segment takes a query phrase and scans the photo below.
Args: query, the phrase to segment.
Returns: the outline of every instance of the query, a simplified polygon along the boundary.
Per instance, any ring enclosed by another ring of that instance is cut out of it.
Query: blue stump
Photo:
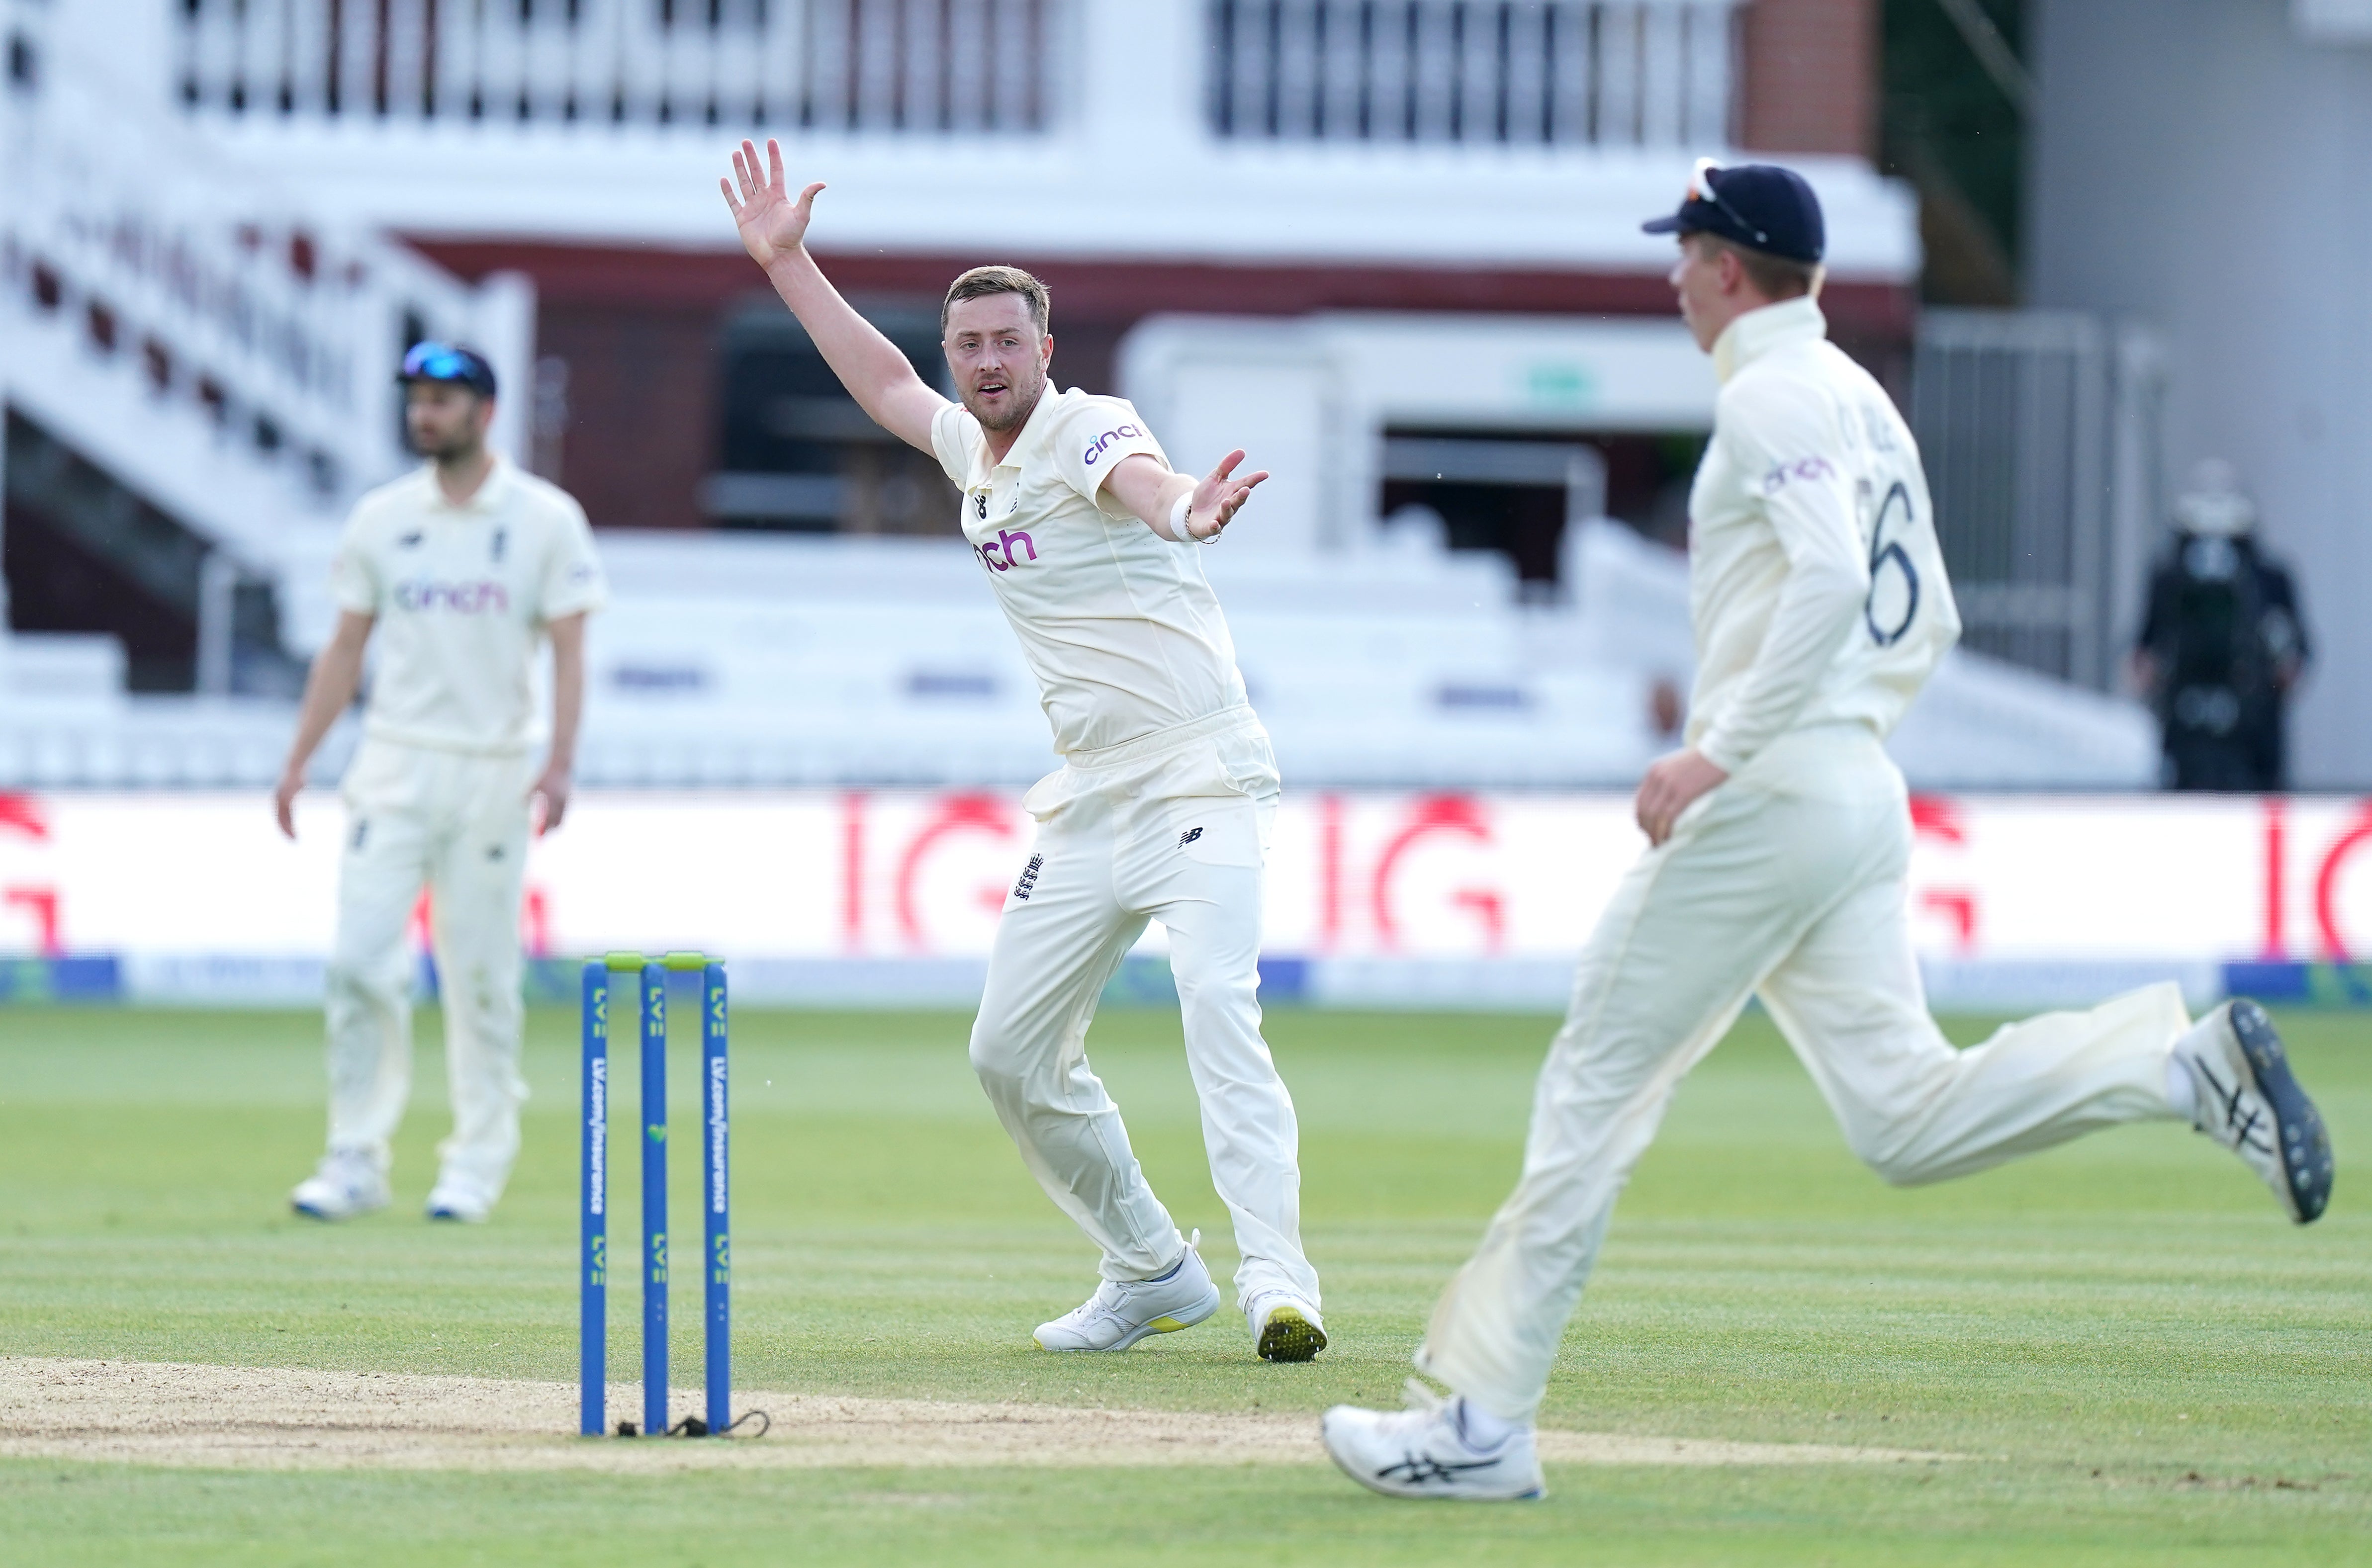
[[[606,1357],[606,1218],[608,1130],[608,972],[604,962],[587,963],[582,975],[582,1098],[580,1309],[580,1433],[597,1436],[604,1431]]]
[[[667,1195],[667,1021],[666,969],[658,963],[645,963],[641,970],[642,1051],[641,1054],[642,1194],[644,1232],[644,1336],[645,1434],[655,1436],[666,1434],[669,1427],[669,1352]]]
[[[725,966],[712,962],[703,966],[703,1176],[705,1349],[707,1423],[710,1433],[721,1434],[730,1423],[729,1222],[728,1165],[727,1002]]]

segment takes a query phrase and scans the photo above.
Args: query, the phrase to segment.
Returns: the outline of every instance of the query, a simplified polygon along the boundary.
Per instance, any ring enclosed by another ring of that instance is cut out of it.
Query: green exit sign
[[[1585,366],[1573,361],[1549,361],[1530,363],[1523,372],[1523,389],[1526,400],[1534,404],[1563,408],[1574,408],[1590,405],[1596,399],[1596,379]]]

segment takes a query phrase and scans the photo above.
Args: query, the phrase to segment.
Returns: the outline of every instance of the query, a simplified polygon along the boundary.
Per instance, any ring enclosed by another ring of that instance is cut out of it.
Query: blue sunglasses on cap
[[[490,398],[495,392],[495,380],[492,367],[482,355],[468,348],[429,339],[415,344],[405,354],[398,378],[404,381],[424,380],[465,385]]]

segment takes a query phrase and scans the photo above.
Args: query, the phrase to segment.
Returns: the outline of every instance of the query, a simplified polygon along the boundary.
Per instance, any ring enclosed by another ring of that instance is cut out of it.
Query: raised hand
[[[1264,470],[1238,478],[1231,477],[1234,468],[1245,459],[1246,453],[1240,448],[1227,455],[1196,484],[1191,497],[1184,527],[1189,538],[1204,543],[1217,537],[1249,498],[1253,489],[1271,475]]]
[[[771,137],[766,145],[766,173],[762,177],[755,144],[746,138],[732,157],[735,180],[721,180],[719,183],[749,254],[763,268],[779,257],[800,249],[812,215],[814,197],[826,187],[821,181],[808,185],[795,202],[786,195],[784,167],[778,142]]]

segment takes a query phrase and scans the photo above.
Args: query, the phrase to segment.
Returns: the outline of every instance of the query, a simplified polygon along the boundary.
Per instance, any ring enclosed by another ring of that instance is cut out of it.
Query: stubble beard
[[[1027,422],[1044,391],[1048,379],[1043,369],[1033,365],[1029,385],[1025,389],[1019,377],[1008,377],[1008,407],[1003,414],[993,414],[975,405],[971,393],[965,395],[965,406],[985,430],[998,432],[1017,429]]]
[[[483,439],[466,432],[449,436],[438,443],[424,443],[415,437],[413,443],[415,452],[441,467],[450,469],[466,466],[477,457],[483,446]]]

